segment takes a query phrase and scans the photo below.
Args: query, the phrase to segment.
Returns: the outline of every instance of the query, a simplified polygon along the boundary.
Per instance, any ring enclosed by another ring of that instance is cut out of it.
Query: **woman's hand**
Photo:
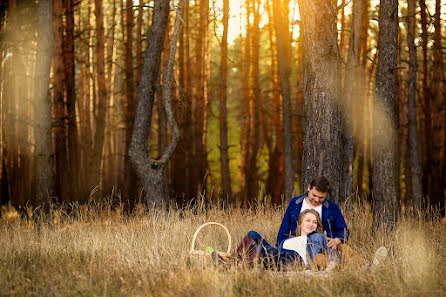
[[[338,238],[327,238],[327,247],[335,249],[337,249],[337,245],[341,243],[341,240]]]

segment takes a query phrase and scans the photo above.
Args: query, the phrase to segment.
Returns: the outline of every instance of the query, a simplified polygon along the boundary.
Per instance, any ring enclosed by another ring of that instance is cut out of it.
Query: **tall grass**
[[[141,210],[132,217],[123,219],[119,210],[115,211],[108,207],[81,209],[74,219],[63,209],[57,209],[54,224],[36,228],[32,223],[24,221],[13,215],[5,216],[0,223],[0,296],[304,296],[446,296],[446,226],[437,220],[402,219],[392,234],[379,231],[371,233],[371,215],[367,206],[361,206],[348,213],[344,210],[351,232],[350,245],[366,258],[371,259],[377,247],[384,245],[390,249],[391,255],[385,264],[370,272],[347,269],[337,271],[324,278],[242,267],[224,269],[214,266],[209,257],[192,255],[189,252],[192,236],[199,225],[209,221],[217,221],[228,227],[233,239],[232,252],[248,230],[255,229],[271,243],[275,243],[275,238],[284,212],[282,208],[259,208],[255,211],[232,208],[226,210],[212,209],[197,212],[190,209],[182,212],[172,209],[147,213]],[[227,240],[223,230],[211,226],[202,231],[197,240],[197,250],[210,245],[219,250],[226,250]]]

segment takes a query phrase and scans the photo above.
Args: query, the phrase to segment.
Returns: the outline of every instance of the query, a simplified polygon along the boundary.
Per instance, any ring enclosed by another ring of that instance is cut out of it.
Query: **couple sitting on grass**
[[[320,176],[312,180],[308,188],[308,192],[301,196],[293,198],[290,202],[283,219],[277,238],[276,246],[271,246],[257,231],[250,231],[243,239],[237,250],[237,258],[232,257],[226,258],[215,255],[220,263],[228,263],[232,260],[250,262],[256,260],[263,260],[265,264],[272,264],[276,266],[280,266],[292,263],[298,263],[303,268],[313,267],[320,270],[331,271],[339,264],[343,266],[354,266],[368,271],[373,265],[377,265],[387,257],[387,251],[386,247],[380,247],[376,252],[372,264],[361,256],[345,243],[349,235],[347,225],[340,209],[336,203],[325,198],[330,190],[330,183],[326,177]]]

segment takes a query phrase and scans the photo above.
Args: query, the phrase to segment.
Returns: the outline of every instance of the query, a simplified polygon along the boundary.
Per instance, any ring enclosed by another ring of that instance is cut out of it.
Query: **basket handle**
[[[190,252],[191,254],[204,255],[211,255],[205,251],[195,250],[195,243],[198,233],[205,227],[209,225],[216,225],[221,227],[225,230],[228,240],[228,244],[227,251],[225,252],[219,252],[217,251],[218,254],[224,256],[228,256],[230,255],[231,243],[231,237],[229,232],[227,228],[223,225],[219,223],[215,222],[207,222],[198,227],[193,236]]]

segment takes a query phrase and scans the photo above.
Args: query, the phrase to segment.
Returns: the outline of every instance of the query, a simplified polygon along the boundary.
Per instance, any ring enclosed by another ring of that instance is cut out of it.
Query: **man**
[[[330,183],[327,178],[323,176],[319,176],[312,180],[308,188],[308,192],[301,196],[293,198],[290,202],[283,219],[277,238],[276,246],[279,246],[283,241],[291,236],[295,236],[297,227],[297,219],[301,211],[308,209],[313,209],[318,212],[322,222],[325,233],[326,232],[328,241],[327,246],[337,250],[338,245],[348,239],[349,233],[345,220],[338,205],[330,200],[326,199],[327,195],[331,188]]]

